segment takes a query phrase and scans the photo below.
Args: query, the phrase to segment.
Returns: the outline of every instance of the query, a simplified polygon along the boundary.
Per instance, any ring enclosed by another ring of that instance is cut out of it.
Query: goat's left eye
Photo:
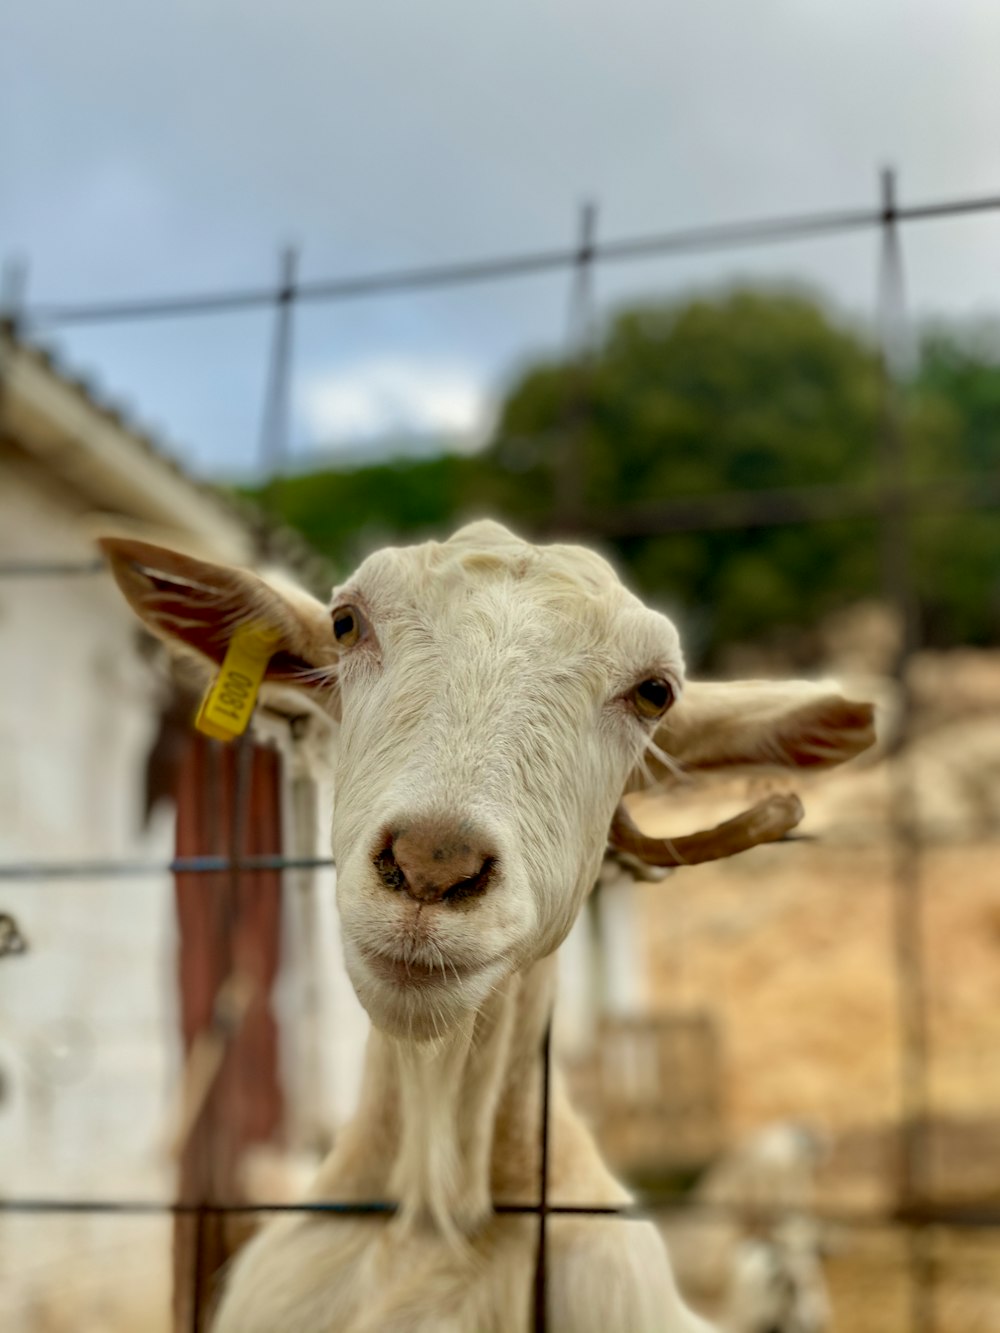
[[[364,623],[361,613],[358,608],[352,605],[343,605],[334,609],[332,613],[333,634],[338,644],[342,647],[348,648],[357,643],[362,635]]]
[[[675,700],[675,691],[670,681],[663,677],[651,677],[639,683],[632,691],[630,697],[638,714],[645,719],[656,719],[664,715]]]

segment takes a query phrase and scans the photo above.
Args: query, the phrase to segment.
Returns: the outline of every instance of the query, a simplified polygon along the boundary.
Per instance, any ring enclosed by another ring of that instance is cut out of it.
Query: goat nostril
[[[384,885],[388,888],[395,891],[403,891],[407,889],[407,883],[404,873],[397,863],[391,845],[382,848],[374,857],[374,865]]]
[[[492,877],[495,864],[495,858],[487,856],[483,861],[479,871],[475,874],[452,884],[443,892],[442,896],[446,901],[454,903],[479,894],[485,891]]]
[[[496,859],[463,838],[455,838],[437,824],[419,827],[409,826],[397,832],[389,832],[375,851],[372,862],[382,884],[391,891],[402,892],[422,903],[461,902],[484,892],[495,876]]]

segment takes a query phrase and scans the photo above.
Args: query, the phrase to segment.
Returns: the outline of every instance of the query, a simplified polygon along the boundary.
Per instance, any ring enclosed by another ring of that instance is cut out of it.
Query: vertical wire
[[[190,1317],[190,1333],[201,1333],[201,1312],[205,1299],[205,1283],[204,1260],[206,1220],[206,1205],[200,1199],[196,1206],[194,1221],[194,1260],[192,1278],[192,1293]]]
[[[298,250],[290,246],[281,253],[279,285],[269,367],[267,377],[260,437],[259,462],[262,471],[270,476],[279,473],[287,458],[289,437],[289,378],[293,348],[293,320],[297,291]]]
[[[569,383],[561,438],[556,441],[554,464],[554,518],[557,529],[563,533],[578,534],[584,525],[586,504],[586,440],[584,434],[590,401],[587,384],[592,350],[590,344],[593,269],[598,208],[592,201],[581,205],[567,321],[570,362],[568,370]]]
[[[263,485],[260,492],[260,504],[265,511],[275,512],[282,485],[289,453],[290,421],[290,389],[293,355],[294,313],[298,295],[297,278],[299,254],[296,248],[288,247],[281,254],[279,286],[262,412],[258,459]],[[269,555],[269,530],[266,520],[258,526],[257,536],[261,554]]]
[[[22,257],[13,257],[4,261],[0,276],[0,334],[9,334],[16,338],[23,322],[29,272],[27,261]],[[0,437],[6,435],[9,429],[6,422],[7,406],[6,375],[2,357],[0,359]]]
[[[542,1050],[539,1197],[538,1212],[538,1232],[534,1281],[534,1303],[533,1326],[534,1333],[547,1333],[547,1242],[550,1112],[552,1018],[550,1017],[545,1029]]]
[[[27,259],[23,256],[13,256],[4,261],[0,275],[0,327],[7,327],[16,333],[23,322],[27,299],[29,271]]]
[[[895,172],[882,172],[882,241],[879,268],[879,314],[882,372],[881,425],[878,450],[881,523],[881,572],[883,595],[899,617],[903,637],[893,673],[899,693],[900,721],[894,755],[890,756],[890,833],[892,844],[893,926],[901,1046],[901,1118],[897,1148],[898,1207],[910,1224],[907,1243],[910,1286],[910,1326],[914,1333],[933,1333],[935,1321],[931,1239],[917,1216],[926,1199],[928,1132],[928,1056],[927,997],[922,946],[923,887],[921,833],[905,743],[910,732],[911,710],[908,686],[908,664],[919,638],[918,611],[912,564],[912,537],[906,492],[907,449],[899,384],[908,370],[905,349],[905,289],[897,217]]]
[[[583,386],[589,368],[592,280],[597,213],[595,203],[585,201],[579,212],[577,246],[568,313],[568,336],[574,361],[569,374],[573,377],[564,438],[558,442],[554,468],[556,523],[561,529],[572,531],[581,525],[585,503],[585,484],[583,427],[589,403]],[[539,1218],[534,1287],[533,1333],[547,1333],[547,1244],[552,1018],[550,1013],[543,1040],[540,1145]]]

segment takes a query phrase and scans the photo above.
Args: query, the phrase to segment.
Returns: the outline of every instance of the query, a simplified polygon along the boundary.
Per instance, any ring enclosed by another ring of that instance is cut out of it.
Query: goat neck
[[[398,1199],[402,1225],[431,1226],[455,1241],[472,1234],[489,1218],[493,1201],[537,1202],[541,1117],[542,1050],[555,996],[555,957],[548,957],[506,978],[466,1022],[434,1041],[416,1043],[372,1030],[368,1042],[360,1108],[344,1130],[312,1193],[314,1197]],[[558,1087],[553,1100],[553,1115],[566,1115],[568,1109]]]

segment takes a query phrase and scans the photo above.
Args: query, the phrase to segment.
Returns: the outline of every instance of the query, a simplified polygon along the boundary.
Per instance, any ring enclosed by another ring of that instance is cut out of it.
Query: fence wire
[[[906,330],[900,228],[904,224],[1000,212],[1000,194],[904,205],[897,202],[895,177],[886,172],[877,206],[780,217],[598,241],[594,206],[583,208],[574,245],[476,260],[310,281],[298,280],[296,254],[286,253],[277,285],[105,302],[23,304],[4,313],[16,329],[30,334],[61,327],[181,318],[268,307],[276,311],[262,421],[260,460],[276,469],[284,455],[292,358],[294,311],[298,305],[509,280],[563,270],[571,275],[569,339],[580,361],[561,454],[553,460],[559,484],[556,523],[590,536],[664,535],[671,532],[818,522],[860,514],[878,518],[882,537],[882,594],[900,613],[906,631],[895,674],[905,696],[908,663],[918,643],[908,521],[915,511],[988,508],[1000,504],[1000,478],[994,475],[952,477],[929,487],[905,482],[906,443],[899,403],[898,348]],[[873,487],[843,484],[713,495],[650,503],[617,513],[591,514],[583,508],[581,468],[573,437],[587,420],[586,381],[593,273],[596,265],[782,243],[872,229],[879,237],[878,307],[883,369],[882,427],[877,447],[878,483]],[[1000,1231],[1000,1207],[938,1204],[927,1196],[927,1003],[921,930],[921,838],[905,773],[901,768],[892,808],[895,959],[902,1061],[897,1206],[894,1210],[811,1209],[817,1217],[855,1228],[901,1226],[909,1237],[911,1333],[935,1333],[934,1275],[928,1227]],[[228,1215],[313,1214],[391,1217],[397,1206],[389,1200],[262,1205],[202,1196],[192,1200],[163,1201],[92,1199],[0,1198],[0,1214],[153,1214],[196,1219],[196,1258],[190,1278],[190,1328],[203,1330],[211,1272],[204,1271],[205,1228]],[[129,861],[0,863],[0,882],[188,874],[229,876],[225,910],[231,931],[235,884],[243,873],[332,868],[331,858],[243,854],[249,795],[244,756],[236,785],[229,854],[179,857],[159,866]],[[674,1194],[646,1196],[640,1206],[566,1206],[548,1199],[550,1061],[551,1033],[547,1030],[541,1053],[540,1174],[537,1203],[495,1206],[499,1214],[533,1214],[538,1220],[531,1316],[536,1333],[547,1330],[547,1219],[552,1215],[630,1217],[680,1210],[698,1220],[720,1215],[720,1208]],[[100,574],[102,561],[0,561],[0,578],[61,578]]]
[[[36,331],[61,326],[183,318],[299,303],[327,303],[410,291],[448,288],[578,269],[582,248],[578,245],[462,262],[299,282],[291,289],[284,280],[271,287],[244,288],[106,302],[75,303],[58,301],[24,307],[19,313],[27,329]],[[760,244],[774,244],[879,228],[891,223],[914,223],[1000,211],[1000,195],[985,195],[902,206],[882,200],[878,207],[836,210],[699,227],[593,243],[588,249],[588,263],[601,264],[735,249]]]

